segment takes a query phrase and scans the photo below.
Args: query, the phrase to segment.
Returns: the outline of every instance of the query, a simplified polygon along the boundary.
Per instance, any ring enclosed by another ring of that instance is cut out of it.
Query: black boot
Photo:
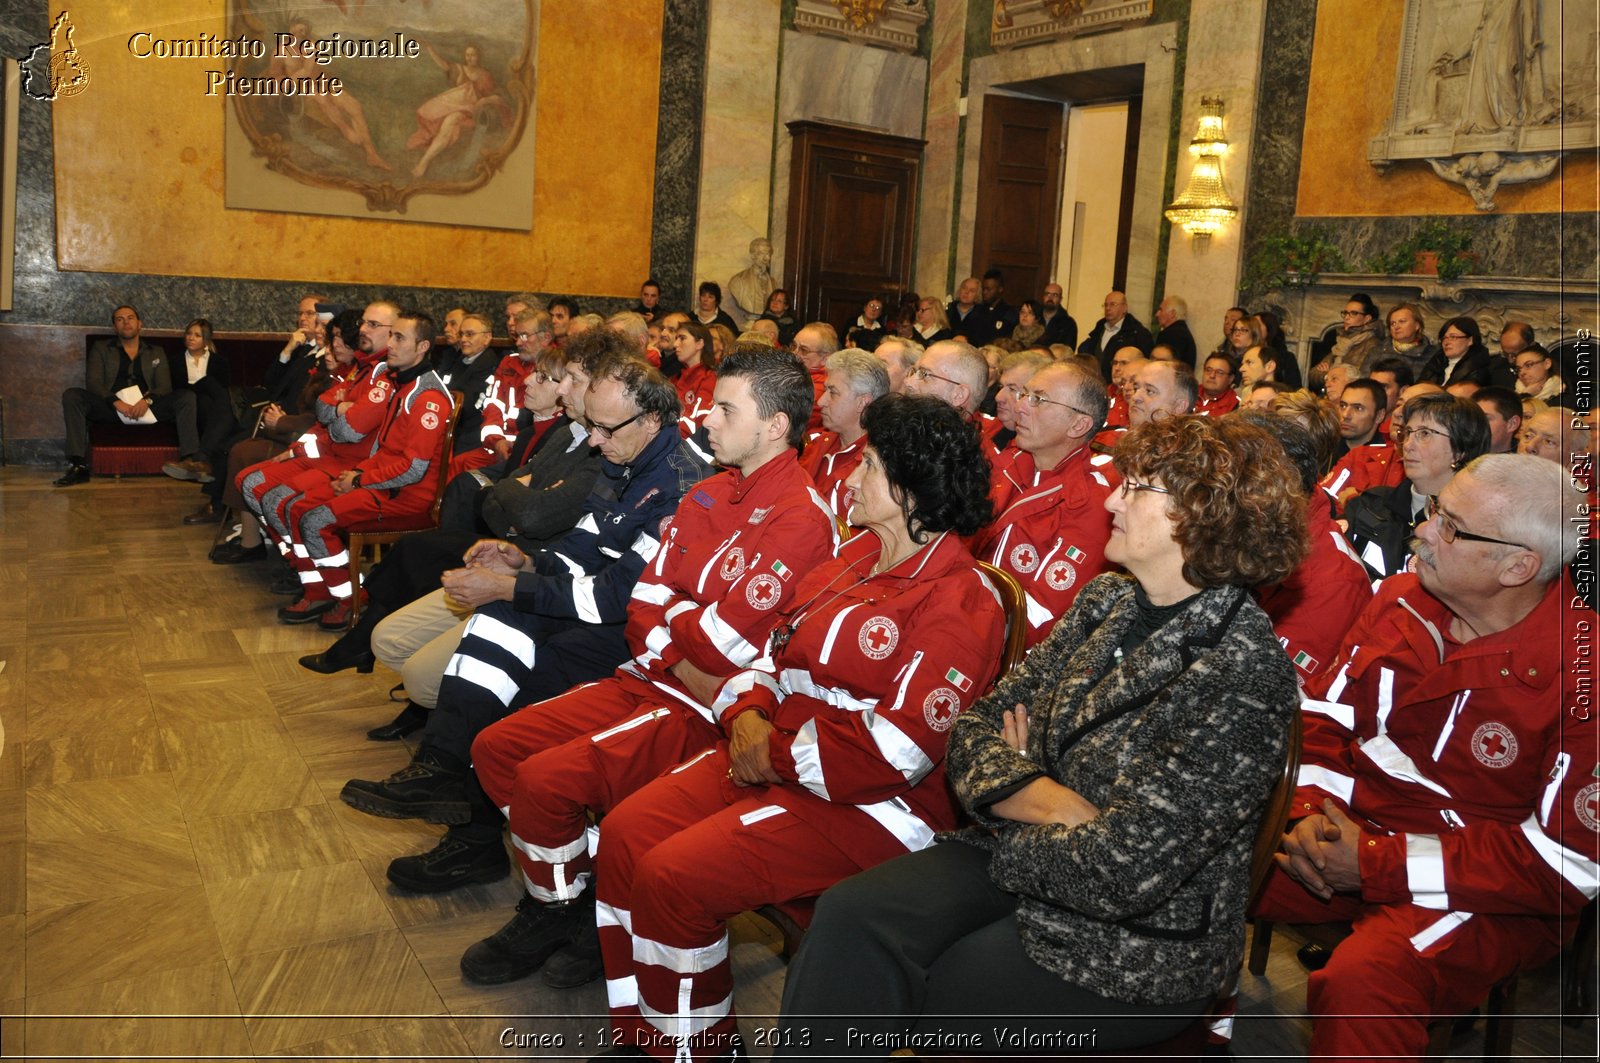
[[[394,741],[399,740],[425,727],[429,710],[408,701],[405,708],[390,722],[366,732],[366,738],[375,741]]]
[[[423,854],[395,859],[388,865],[387,876],[391,883],[410,892],[431,894],[444,892],[475,883],[498,881],[509,873],[510,863],[498,828],[483,830],[473,827],[451,827],[435,848]]]
[[[450,770],[431,758],[420,755],[411,764],[382,781],[350,780],[341,791],[340,798],[354,808],[380,817],[405,819],[412,818],[445,825],[468,823],[472,815],[467,797],[465,771]]]
[[[597,924],[592,921],[577,928],[574,938],[551,955],[540,976],[545,984],[554,988],[574,988],[593,982],[603,974],[603,965]]]
[[[468,981],[478,984],[493,985],[518,980],[534,972],[557,950],[572,940],[583,923],[593,923],[595,916],[592,894],[587,893],[576,900],[562,904],[542,904],[529,895],[523,896],[512,919],[493,935],[473,945],[463,954],[460,964],[462,972]]]

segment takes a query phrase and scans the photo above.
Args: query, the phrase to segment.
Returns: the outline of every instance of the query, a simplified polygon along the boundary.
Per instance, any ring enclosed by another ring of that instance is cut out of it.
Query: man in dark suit
[[[991,326],[990,336],[991,340],[1009,337],[1018,322],[1017,309],[1005,302],[1003,276],[1000,270],[991,268],[984,273],[981,283],[981,289],[983,308],[988,314]]]
[[[988,343],[993,337],[993,326],[990,316],[980,301],[981,285],[978,277],[969,277],[962,281],[955,300],[948,304],[946,311],[950,329],[957,337],[964,337],[971,346],[980,347]]]
[[[1187,309],[1185,300],[1177,296],[1167,295],[1157,309],[1155,316],[1160,329],[1155,338],[1155,345],[1165,346],[1173,352],[1175,358],[1194,369],[1197,351],[1195,341],[1186,322]]]
[[[96,342],[86,357],[86,387],[66,389],[62,397],[68,469],[54,484],[67,487],[90,479],[86,456],[88,452],[88,421],[116,423],[119,414],[134,422],[153,412],[156,421],[174,424],[178,432],[180,459],[209,475],[209,467],[200,451],[194,391],[174,391],[168,355],[162,349],[141,339],[142,321],[136,309],[126,304],[115,309],[112,321],[116,340]]]
[[[1078,340],[1078,327],[1076,322],[1061,305],[1064,294],[1062,287],[1057,283],[1053,282],[1045,286],[1042,299],[1043,315],[1041,322],[1046,327],[1041,342],[1048,344],[1063,344],[1076,349]]]
[[[1103,304],[1104,317],[1098,320],[1078,350],[1078,354],[1093,354],[1100,359],[1104,379],[1110,379],[1110,362],[1112,354],[1121,347],[1136,346],[1147,357],[1154,345],[1154,338],[1146,327],[1128,311],[1125,293],[1114,289],[1106,295]]]

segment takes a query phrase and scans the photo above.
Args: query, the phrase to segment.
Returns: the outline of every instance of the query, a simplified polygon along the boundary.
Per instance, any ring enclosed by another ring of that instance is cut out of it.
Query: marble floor
[[[407,761],[404,745],[369,743],[362,732],[392,715],[390,674],[318,676],[298,668],[296,658],[331,641],[315,628],[279,626],[263,565],[215,566],[205,561],[212,530],[179,524],[199,500],[193,486],[140,476],[55,491],[48,470],[3,468],[0,477],[0,1054],[7,1058],[251,1059],[279,1055],[332,1058],[588,1058],[606,1027],[602,986],[557,992],[537,982],[487,989],[464,984],[456,964],[462,950],[503,923],[520,893],[515,879],[432,898],[400,894],[383,877],[389,859],[431,847],[438,827],[366,817],[337,800],[349,777],[382,777]],[[1304,1054],[1303,978],[1287,934],[1278,936],[1266,977],[1245,977],[1238,1055],[1287,1059]],[[774,930],[747,916],[733,927],[739,1005],[750,1044],[776,1008],[784,971]],[[1554,971],[1526,980],[1517,1051],[1530,1059],[1595,1053],[1594,1021],[1574,1033],[1557,1024]],[[1481,1053],[1481,1036],[1459,1039],[1460,1059]]]

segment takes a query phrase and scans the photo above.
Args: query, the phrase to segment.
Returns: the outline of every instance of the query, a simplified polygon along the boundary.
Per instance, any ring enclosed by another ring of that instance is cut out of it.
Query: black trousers
[[[789,965],[776,1056],[883,1057],[896,1047],[914,1047],[922,1054],[1068,1055],[1152,1045],[1179,1033],[1204,1011],[1211,998],[1157,1007],[1133,1005],[1104,998],[1033,962],[1022,947],[1016,918],[1017,898],[995,886],[988,875],[988,852],[962,843],[944,843],[890,861],[841,882],[823,894],[801,950]]]
[[[83,462],[88,454],[88,426],[89,422],[120,423],[111,398],[93,395],[84,388],[67,388],[62,395],[63,412],[66,435],[66,455],[70,461]],[[158,422],[174,424],[177,432],[180,457],[188,458],[200,454],[201,449],[197,424],[197,406],[194,392],[177,390],[167,394],[151,397],[150,408]]]

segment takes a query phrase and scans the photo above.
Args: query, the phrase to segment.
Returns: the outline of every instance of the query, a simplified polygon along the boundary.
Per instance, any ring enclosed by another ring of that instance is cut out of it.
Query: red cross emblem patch
[[[1039,554],[1032,544],[1023,543],[1015,547],[1010,554],[1010,564],[1017,572],[1025,574],[1033,572],[1038,565],[1040,560]]]
[[[1051,563],[1047,568],[1045,575],[1046,582],[1052,589],[1060,591],[1069,588],[1076,582],[1076,568],[1068,561],[1063,559]]]
[[[956,691],[948,687],[937,687],[925,698],[923,706],[925,720],[930,728],[937,732],[947,731],[952,725],[955,716],[961,707],[960,699]]]
[[[1600,782],[1591,783],[1579,790],[1575,798],[1575,810],[1580,821],[1590,830],[1600,833]]]
[[[373,403],[381,403],[385,401],[386,395],[386,390],[381,384],[369,389],[368,400]]]
[[[720,572],[723,579],[731,582],[743,574],[745,567],[745,558],[741,547],[734,546],[724,556]]]
[[[1513,732],[1506,726],[1497,722],[1489,722],[1478,726],[1472,737],[1472,752],[1481,763],[1492,768],[1504,768],[1513,763],[1518,753],[1518,741]]]
[[[420,419],[420,423],[425,430],[432,431],[438,427],[440,422],[437,414],[430,410],[423,413]]]
[[[886,616],[879,615],[872,617],[863,623],[858,638],[858,644],[861,651],[866,657],[875,660],[885,659],[893,653],[898,643],[898,629],[896,624]]]
[[[776,577],[766,573],[760,573],[748,582],[746,592],[747,601],[753,608],[763,611],[771,610],[778,604],[782,593],[781,583]]]

